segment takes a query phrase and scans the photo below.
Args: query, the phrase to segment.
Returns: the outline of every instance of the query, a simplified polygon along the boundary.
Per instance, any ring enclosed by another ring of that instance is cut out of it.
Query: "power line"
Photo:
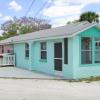
[[[47,5],[44,7],[45,8],[45,7],[49,7],[52,4],[52,2],[47,4]],[[41,11],[40,14],[38,16],[41,19],[42,17],[45,17],[41,15]],[[46,17],[46,16],[45,16]]]
[[[32,7],[36,0],[33,0],[26,13],[25,16],[27,16]]]
[[[38,16],[37,15],[41,12],[39,11],[42,11],[43,8],[44,10],[44,7],[48,4],[48,0],[40,7],[40,8],[36,13],[34,16],[34,18]]]

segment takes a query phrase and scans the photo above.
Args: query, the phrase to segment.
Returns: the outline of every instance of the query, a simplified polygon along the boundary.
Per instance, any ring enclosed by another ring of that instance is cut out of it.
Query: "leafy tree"
[[[89,12],[82,13],[80,16],[79,22],[80,21],[87,21],[91,23],[94,22],[99,22],[99,15],[94,12],[89,11]]]
[[[67,24],[76,23],[80,22],[78,21],[80,20],[75,20],[73,21],[68,21]]]
[[[51,25],[47,23],[49,22],[46,20],[33,18],[31,17],[24,17],[18,18],[14,17],[13,20],[8,21],[1,25],[1,29],[5,31],[0,39],[2,39],[17,35],[22,34],[24,34],[36,31],[46,29],[51,28]]]

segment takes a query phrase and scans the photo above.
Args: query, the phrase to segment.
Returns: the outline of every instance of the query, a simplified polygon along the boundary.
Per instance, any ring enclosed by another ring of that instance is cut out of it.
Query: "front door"
[[[54,43],[54,69],[57,71],[62,71],[62,43]]]

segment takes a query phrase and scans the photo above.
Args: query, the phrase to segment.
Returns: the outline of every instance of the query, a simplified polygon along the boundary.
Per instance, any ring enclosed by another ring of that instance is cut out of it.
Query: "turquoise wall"
[[[68,64],[64,64],[64,39],[47,40],[45,42],[47,42],[47,60],[41,60],[40,57],[40,42],[44,42],[42,41],[33,42],[29,42],[30,48],[29,46],[30,50],[30,57],[29,59],[25,58],[25,46],[24,48],[25,44],[24,43],[20,43],[14,44],[14,51],[16,55],[16,66],[19,67],[28,69],[32,70],[36,70],[37,71],[42,72],[53,75],[63,76],[65,78],[69,79],[73,77],[73,59],[72,61],[73,57],[73,49],[72,51],[73,44],[73,40],[74,39],[70,38],[67,40],[69,41],[68,44],[68,49],[69,53],[68,56],[69,54],[68,59]],[[56,42],[62,42],[62,49],[63,53],[62,51],[63,59],[62,72],[60,73],[56,73],[58,72],[54,70],[54,43],[58,43]]]
[[[64,64],[64,61],[63,64],[63,74],[64,78],[71,79],[72,79],[74,74],[73,73],[73,55],[74,53],[72,47],[73,49],[73,38],[68,38],[68,64]],[[64,49],[63,50],[64,52]]]
[[[40,57],[40,42],[34,42],[33,45],[34,46],[33,51],[33,56],[32,54],[33,58],[32,65],[32,70],[35,70],[43,72],[50,74],[54,74],[53,65],[53,56],[52,51],[53,53],[52,41],[46,41],[47,43],[47,60],[41,60]]]
[[[80,33],[80,35],[75,36],[73,39],[73,53],[74,51],[73,56],[73,60],[74,58],[73,62],[74,62],[73,66],[74,70],[73,68],[74,72],[74,76],[73,74],[74,77],[72,78],[81,78],[93,76],[100,76],[100,64],[99,63],[97,64],[86,64],[82,65],[81,62],[81,56],[80,52],[81,48],[80,37],[82,36],[86,37],[84,36],[95,37],[100,37],[100,30],[99,30],[95,28],[90,28],[92,29],[89,29],[84,32]]]
[[[19,67],[27,69],[31,68],[30,67],[30,60],[27,58],[25,58],[25,44],[23,43],[19,43],[21,44],[14,44],[14,52],[16,56],[16,66]]]
[[[63,64],[62,68],[63,70],[61,74],[58,74],[58,76],[61,75],[65,77],[66,78],[72,78],[73,77],[73,73],[72,70],[73,72],[72,67],[72,59],[71,61],[72,57],[72,51],[71,53],[72,49],[71,50],[72,46],[71,48],[72,44],[72,40],[73,39],[69,38],[69,46],[68,44],[69,48],[68,46],[69,52],[70,53],[68,57],[69,61],[69,64],[64,64],[64,52],[63,54],[64,50],[64,46],[63,48],[64,44],[64,39],[60,39],[50,40],[44,41],[47,42],[47,60],[41,60],[40,57],[40,42],[44,42],[42,41],[38,41],[33,43],[34,48],[33,49],[34,54],[33,55],[32,70],[35,70],[43,72],[54,75],[56,74],[56,71],[54,69],[54,43],[61,42],[62,42],[62,49],[63,53],[62,51],[63,57]]]
[[[99,30],[95,28],[90,28],[92,29],[89,29],[72,38],[68,38],[68,64],[64,64],[64,39],[57,39],[41,41],[29,42],[30,54],[28,55],[30,55],[29,59],[25,58],[25,43],[18,43],[14,44],[14,51],[16,55],[16,66],[19,67],[37,71],[42,72],[53,75],[63,76],[65,78],[70,79],[75,78],[73,79],[80,78],[81,78],[93,76],[100,76],[100,64],[94,64],[90,65],[90,64],[83,65],[79,62],[81,62],[81,57],[80,50],[81,46],[80,39],[81,36],[90,36],[92,37],[97,36],[95,37],[100,37],[100,32]],[[62,48],[63,60],[62,71],[61,73],[57,73],[54,69],[54,43],[58,43],[56,42],[62,42]],[[40,42],[47,42],[47,60],[41,60],[40,57]]]
[[[16,55],[16,66],[19,67],[27,69],[32,70],[43,72],[48,74],[64,76],[62,77],[69,79],[75,78],[73,79],[80,78],[81,78],[93,76],[100,76],[100,64],[88,64],[82,65],[81,62],[81,56],[80,52],[81,48],[80,37],[84,36],[85,37],[100,37],[100,30],[97,29],[93,27],[93,28],[87,30],[72,38],[68,38],[68,64],[64,64],[64,39],[55,39],[51,40],[39,41],[31,42],[33,41],[28,41],[30,50],[29,55],[30,56],[28,60],[28,58],[25,58],[25,43],[18,43],[14,44],[14,51]],[[58,72],[54,70],[54,43],[58,43],[56,42],[61,42],[62,44],[62,62],[63,60],[62,68],[62,72],[60,73],[56,73]],[[47,42],[47,60],[41,60],[40,57],[40,43],[42,42]],[[93,58],[94,60],[94,57]]]

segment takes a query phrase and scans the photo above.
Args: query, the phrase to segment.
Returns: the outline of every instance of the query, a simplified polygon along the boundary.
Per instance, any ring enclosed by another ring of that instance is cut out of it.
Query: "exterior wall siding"
[[[83,32],[78,35],[77,35],[72,38],[68,38],[68,64],[64,64],[64,39],[57,39],[41,41],[31,42],[29,42],[30,53],[30,57],[29,59],[25,58],[25,44],[23,43],[18,44],[14,44],[14,51],[16,55],[16,66],[19,67],[28,69],[37,71],[42,72],[53,75],[55,75],[56,71],[54,69],[54,43],[61,42],[62,42],[62,52],[63,56],[62,57],[63,61],[62,68],[62,73],[61,73],[64,78],[69,79],[74,79],[87,77],[94,76],[100,76],[100,64],[88,64],[82,65],[81,62],[81,56],[80,52],[81,48],[80,37],[83,36],[95,36],[100,37],[100,30],[99,32],[96,28],[92,28]],[[40,57],[40,43],[42,42],[46,42],[47,44],[47,60],[41,60]]]
[[[89,29],[84,32],[80,33],[81,34],[74,37],[74,43],[73,41],[74,45],[74,49],[73,50],[75,51],[73,55],[74,62],[73,66],[74,70],[74,78],[73,76],[74,79],[81,78],[89,77],[94,76],[100,76],[100,64],[99,63],[97,64],[83,64],[85,65],[81,64],[81,54],[80,53],[82,52],[80,51],[81,49],[80,37],[82,36],[87,37],[87,36],[89,37],[93,36],[94,37],[100,37],[100,31],[99,30],[95,28],[90,28],[92,29]]]
[[[40,57],[40,42],[34,42],[34,54],[32,55],[33,57],[33,61],[32,63],[33,67],[32,65],[32,70],[35,70],[43,72],[50,74],[53,74],[54,73],[53,60],[53,53],[52,55],[53,51],[52,42],[48,41],[47,44],[47,60],[41,60]]]
[[[16,55],[16,66],[19,67],[23,68],[37,71],[45,73],[52,75],[55,75],[56,73],[56,71],[54,69],[54,43],[61,42],[62,42],[62,51],[63,57],[62,72],[61,74],[64,78],[71,79],[73,78],[73,59],[72,61],[73,57],[72,49],[73,45],[73,40],[74,39],[70,38],[68,40],[68,64],[64,64],[64,39],[57,39],[53,40],[41,41],[33,42],[29,42],[30,46],[29,49],[30,47],[30,57],[29,59],[25,58],[25,46],[24,48],[25,44],[24,43],[16,44],[14,44],[14,51]],[[40,43],[42,42],[46,42],[47,44],[47,60],[41,60],[40,57]]]
[[[16,66],[19,67],[27,69],[31,68],[30,67],[30,59],[29,58],[25,58],[25,44],[23,43],[19,43],[21,44],[14,44],[14,52],[16,56]]]
[[[69,52],[68,53],[69,57],[68,55],[68,64],[64,64],[64,46],[63,48],[64,44],[64,39],[59,39],[44,41],[47,42],[47,60],[41,60],[40,57],[40,42],[41,42],[43,41],[34,42],[34,47],[33,52],[34,50],[33,58],[34,56],[32,64],[33,66],[32,65],[32,70],[35,70],[43,72],[50,74],[55,75],[56,71],[54,69],[54,43],[61,42],[62,42],[62,49],[63,59],[62,63],[63,61],[62,68],[62,75],[63,77],[69,79],[67,78],[72,78],[73,76],[73,67],[72,60],[70,59],[74,58],[72,56],[72,52],[70,51],[72,51],[71,47],[73,43],[72,39],[70,39],[72,38],[68,39],[68,47],[69,45],[68,50]]]
[[[64,78],[71,79],[73,78],[73,52],[74,54],[73,49],[73,38],[68,38],[68,64],[63,64],[63,74]]]

